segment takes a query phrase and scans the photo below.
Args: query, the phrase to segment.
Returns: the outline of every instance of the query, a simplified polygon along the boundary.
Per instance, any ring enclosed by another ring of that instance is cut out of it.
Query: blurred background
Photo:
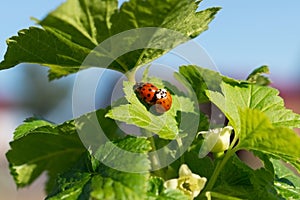
[[[223,8],[211,24],[209,29],[194,40],[205,49],[222,74],[236,78],[245,79],[253,69],[262,65],[269,65],[271,73],[270,77],[274,86],[280,90],[280,94],[285,100],[286,106],[300,114],[300,55],[300,27],[299,23],[300,17],[300,1],[296,0],[283,1],[259,0],[246,1],[234,0],[229,1],[221,0],[204,0],[201,4],[200,9],[218,5]],[[9,148],[9,143],[12,139],[12,134],[14,130],[25,118],[37,115],[54,122],[59,123],[72,118],[72,87],[74,80],[74,75],[50,82],[47,78],[47,68],[42,68],[36,65],[22,64],[12,69],[0,71],[0,198],[5,200],[22,199],[28,199],[32,200],[44,198],[43,187],[45,175],[28,188],[17,190],[12,178],[9,172],[5,154]],[[61,0],[35,1],[31,0],[23,1],[11,0],[9,1],[2,1],[0,9],[0,60],[3,60],[6,49],[6,39],[16,34],[20,30],[35,25],[30,16],[41,20],[50,11],[65,1]],[[111,79],[118,79],[114,75]],[[112,82],[115,80],[107,80]]]

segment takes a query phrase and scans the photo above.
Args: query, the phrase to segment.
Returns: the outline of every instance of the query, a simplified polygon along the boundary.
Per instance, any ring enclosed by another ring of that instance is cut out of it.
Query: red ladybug
[[[155,95],[158,89],[157,87],[150,83],[137,83],[135,86],[135,90],[138,94],[140,98],[141,99],[146,103],[150,105],[154,105],[156,101],[156,97]]]
[[[169,92],[165,89],[158,89],[157,87],[150,83],[137,83],[134,87],[134,89],[137,93],[140,99],[149,106],[154,106],[155,112],[161,114],[167,111],[171,108],[172,102],[172,98],[170,92]]]
[[[155,105],[155,109],[157,113],[163,113],[167,111],[171,108],[172,102],[172,98],[170,92],[169,92],[165,89],[160,89],[158,90],[157,90],[155,95],[156,99]]]

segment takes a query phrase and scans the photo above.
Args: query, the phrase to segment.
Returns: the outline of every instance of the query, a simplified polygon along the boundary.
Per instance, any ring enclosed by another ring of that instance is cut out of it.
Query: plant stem
[[[128,77],[129,82],[135,83],[136,81],[135,80],[135,76],[137,68],[133,68],[132,70],[126,73],[127,79]]]
[[[205,191],[209,191],[212,190],[213,187],[219,175],[219,174],[228,160],[235,152],[234,150],[231,150],[227,151],[223,159],[219,162],[218,162],[216,167],[211,178],[210,179],[205,189]]]
[[[242,199],[234,197],[227,195],[222,194],[215,192],[208,192],[204,195],[209,199],[213,199],[210,197],[214,197],[219,199],[228,200],[242,200]]]
[[[156,153],[154,152],[156,152],[156,148],[155,141],[153,137],[148,137],[148,141],[149,141],[152,148],[152,152],[153,152],[155,153],[151,154],[152,156],[149,155],[149,158],[152,164],[152,167],[155,168],[160,165],[160,161]],[[159,171],[161,170],[159,170],[154,173],[158,174],[161,177],[163,177],[163,174]]]
[[[180,151],[180,155],[182,155],[183,154],[182,149],[183,144],[182,143],[182,139],[181,138],[177,138],[176,140],[178,145],[178,150]],[[185,156],[180,156],[181,165],[182,164],[185,162],[184,157]]]
[[[211,178],[210,179],[203,193],[206,193],[204,192],[212,190],[213,187],[219,175],[219,174],[228,160],[237,150],[237,147],[233,148],[235,144],[238,139],[239,138],[237,134],[236,134],[230,145],[230,146],[222,160],[218,162],[216,167]]]

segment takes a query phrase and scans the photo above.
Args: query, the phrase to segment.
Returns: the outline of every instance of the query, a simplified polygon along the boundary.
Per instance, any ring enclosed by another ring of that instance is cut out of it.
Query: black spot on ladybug
[[[150,97],[152,95],[148,94],[147,93],[147,97]]]
[[[147,90],[150,92],[153,90],[150,88]]]

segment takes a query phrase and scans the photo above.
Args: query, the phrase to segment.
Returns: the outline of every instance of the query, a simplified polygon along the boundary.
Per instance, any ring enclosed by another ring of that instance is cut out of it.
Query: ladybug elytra
[[[150,83],[138,83],[135,87],[135,89],[138,93],[140,98],[146,103],[150,105],[154,105],[156,100],[155,94],[158,89],[157,87]]]
[[[150,83],[137,83],[134,88],[135,88],[135,90],[138,94],[141,100],[148,105],[152,106],[153,105],[157,113],[161,114],[167,111],[171,108],[172,102],[172,98],[170,92],[165,89],[158,89],[157,87]]]

